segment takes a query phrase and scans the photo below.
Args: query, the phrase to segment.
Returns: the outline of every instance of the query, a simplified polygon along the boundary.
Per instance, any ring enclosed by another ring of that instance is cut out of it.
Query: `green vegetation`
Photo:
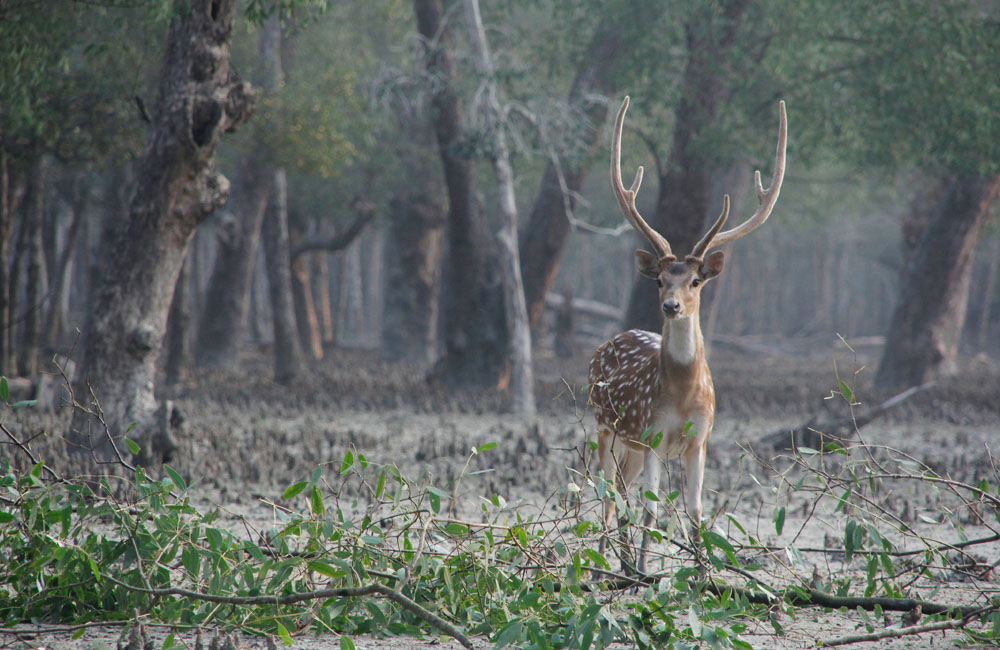
[[[289,645],[300,635],[336,634],[347,649],[356,635],[451,636],[469,647],[471,637],[488,638],[497,648],[601,648],[619,640],[643,648],[751,648],[750,634],[783,634],[782,619],[808,606],[855,611],[862,636],[898,636],[942,629],[961,629],[970,639],[995,643],[1000,637],[1000,605],[985,587],[966,603],[923,601],[918,595],[954,579],[956,571],[974,580],[987,580],[992,567],[973,554],[973,546],[1000,541],[1000,493],[996,475],[975,486],[948,479],[898,452],[861,444],[851,448],[831,443],[821,450],[803,448],[775,471],[773,510],[754,523],[730,514],[703,526],[693,544],[673,503],[679,494],[649,495],[666,505],[666,520],[652,530],[655,572],[641,577],[615,571],[633,553],[625,540],[636,532],[641,515],[599,477],[585,476],[553,493],[554,517],[526,516],[496,495],[478,500],[478,515],[464,515],[456,497],[469,466],[452,485],[436,486],[405,478],[393,465],[380,465],[351,449],[338,465],[319,468],[268,503],[270,526],[197,505],[197,481],[163,465],[159,479],[140,467],[122,474],[67,480],[34,457],[29,445],[0,424],[10,448],[35,462],[28,471],[15,471],[7,457],[0,458],[0,613],[2,625],[70,626],[81,636],[94,626],[167,628],[162,648],[178,643],[176,635],[206,628],[277,637]],[[934,520],[910,522],[894,506],[895,492],[915,486],[939,491],[954,504]],[[595,501],[604,495],[617,500],[625,516],[607,555],[596,552],[600,529]],[[823,548],[809,548],[795,542],[807,527],[827,525],[842,522]],[[885,627],[883,620],[891,611],[923,614],[920,623]],[[789,527],[791,497],[807,497],[808,514]],[[963,531],[968,524],[987,528],[993,534],[970,540]],[[806,555],[824,555],[827,570],[821,573]],[[852,405],[853,389],[840,381],[840,396]],[[472,448],[472,456],[488,455],[497,443]],[[942,542],[942,528],[960,541]],[[852,637],[823,640],[834,646]]]

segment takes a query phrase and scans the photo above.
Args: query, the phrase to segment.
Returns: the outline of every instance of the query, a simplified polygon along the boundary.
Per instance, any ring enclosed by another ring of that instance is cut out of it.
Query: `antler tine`
[[[724,197],[722,212],[708,232],[704,236],[695,246],[688,258],[701,259],[711,243],[721,229],[728,217],[730,209],[730,198],[727,193]]]
[[[638,167],[635,178],[630,189],[626,190],[621,177],[621,138],[625,114],[629,104],[629,97],[626,95],[616,118],[612,144],[611,171],[612,187],[621,209],[627,221],[650,241],[661,257],[673,257],[671,249],[667,240],[648,225],[643,219],[636,208],[635,201],[643,176],[643,167]]]
[[[759,205],[755,213],[740,225],[717,234],[714,238],[705,248],[712,246],[721,246],[741,238],[763,224],[768,218],[779,195],[785,169],[785,160],[787,136],[787,125],[786,110],[784,101],[779,101],[779,108],[780,119],[778,141],[772,179],[769,188],[765,190],[762,184],[760,170],[755,171],[755,183],[758,195]]]

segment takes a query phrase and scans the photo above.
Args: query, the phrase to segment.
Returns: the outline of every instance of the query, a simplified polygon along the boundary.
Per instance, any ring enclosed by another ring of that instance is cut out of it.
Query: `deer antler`
[[[734,241],[746,235],[764,223],[768,218],[779,195],[785,169],[785,161],[787,134],[787,122],[785,105],[784,101],[779,101],[779,107],[780,119],[778,141],[773,174],[769,188],[766,190],[762,187],[760,170],[755,171],[755,183],[758,195],[759,205],[755,213],[743,223],[736,227],[711,236],[713,232],[717,232],[722,224],[718,221],[704,238],[698,243],[692,255],[699,257],[710,247],[721,246]],[[724,221],[724,217],[720,217],[720,221]]]
[[[626,190],[622,181],[620,157],[621,153],[621,138],[624,119],[629,103],[629,97],[626,96],[617,115],[612,145],[611,170],[612,187],[621,209],[626,219],[633,227],[647,238],[662,258],[671,257],[676,259],[667,240],[647,224],[638,212],[635,203],[636,196],[643,177],[643,166],[638,167],[635,178],[630,188]]]

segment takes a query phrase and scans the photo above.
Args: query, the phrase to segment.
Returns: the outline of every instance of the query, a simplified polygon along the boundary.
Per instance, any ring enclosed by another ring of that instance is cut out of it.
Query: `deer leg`
[[[662,465],[662,461],[655,452],[650,451],[645,454],[644,466],[644,479],[640,486],[641,497],[644,508],[643,526],[647,529],[657,524],[658,502],[645,496],[646,491],[650,491],[655,495],[659,490]],[[642,535],[641,549],[639,554],[638,569],[640,574],[646,574],[647,553],[650,540],[650,536],[645,529]]]
[[[684,456],[686,479],[685,503],[688,514],[692,521],[695,532],[699,528],[703,515],[701,494],[702,492],[706,454],[705,443],[695,445],[686,452]]]

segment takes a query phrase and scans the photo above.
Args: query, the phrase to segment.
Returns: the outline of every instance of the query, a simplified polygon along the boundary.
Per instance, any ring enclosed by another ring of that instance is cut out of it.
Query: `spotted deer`
[[[780,122],[773,176],[769,189],[763,189],[759,170],[754,174],[759,206],[751,217],[735,228],[721,231],[729,213],[729,195],[724,196],[722,214],[689,254],[679,259],[673,252],[666,238],[649,226],[640,215],[635,204],[644,169],[639,167],[631,187],[626,190],[621,177],[621,133],[630,98],[625,97],[617,116],[612,143],[611,176],[614,193],[626,220],[652,244],[656,254],[641,250],[634,252],[637,272],[656,281],[664,322],[661,334],[638,330],[622,332],[598,348],[589,366],[590,405],[596,415],[599,462],[609,480],[626,494],[635,480],[645,471],[645,489],[658,490],[661,468],[667,459],[683,458],[686,478],[685,508],[696,527],[702,518],[702,492],[707,442],[714,423],[715,394],[699,320],[700,295],[705,283],[722,273],[725,252],[717,249],[706,256],[706,252],[744,237],[766,221],[778,197],[785,169],[786,121],[784,101],[779,104]],[[647,528],[656,517],[656,501],[644,497]],[[614,500],[606,498],[604,512],[606,528],[612,526],[615,510]],[[638,569],[644,573],[648,536],[644,535]]]

